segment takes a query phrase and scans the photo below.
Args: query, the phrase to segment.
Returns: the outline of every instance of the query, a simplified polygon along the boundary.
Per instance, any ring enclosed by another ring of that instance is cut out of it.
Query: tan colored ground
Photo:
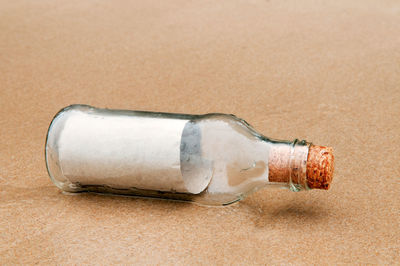
[[[275,0],[227,1],[2,1],[0,8],[0,264],[102,264],[119,263],[187,265],[196,264],[236,265],[265,264],[329,264],[346,263],[399,264],[400,257],[400,1],[279,1]],[[54,114],[61,108],[72,103],[83,103],[101,107],[187,113],[225,112],[241,116],[266,136],[284,139],[298,138],[334,147],[336,156],[335,175],[331,190],[300,193],[278,190],[260,191],[242,202],[226,208],[207,208],[185,203],[94,195],[65,196],[51,183],[45,168],[44,145],[47,128]]]

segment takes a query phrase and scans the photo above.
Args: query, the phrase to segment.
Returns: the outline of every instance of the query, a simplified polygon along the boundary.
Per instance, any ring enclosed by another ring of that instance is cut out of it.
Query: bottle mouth
[[[295,191],[307,190],[312,189],[308,186],[307,177],[307,164],[309,149],[312,145],[312,144],[304,140],[300,141],[296,138],[292,143],[289,166],[289,186],[290,190]]]
[[[334,160],[332,148],[328,147],[314,145],[304,140],[300,141],[296,139],[293,142],[289,141],[271,141],[270,151],[268,161],[269,174],[268,175],[269,182],[285,184],[293,191],[299,191],[313,189],[329,189],[332,180],[334,167],[333,166]]]
[[[292,191],[296,191],[314,189],[321,189],[328,190],[333,179],[334,163],[333,149],[330,147],[320,146],[314,145],[305,141],[299,141],[296,139],[293,143],[293,145],[290,163],[290,175],[289,186]]]
[[[304,141],[296,140],[292,141],[271,141],[271,143],[268,161],[269,169],[268,178],[270,183],[271,182],[279,184],[283,184],[288,187],[293,191],[300,191],[309,189],[306,176],[308,152],[311,143]]]

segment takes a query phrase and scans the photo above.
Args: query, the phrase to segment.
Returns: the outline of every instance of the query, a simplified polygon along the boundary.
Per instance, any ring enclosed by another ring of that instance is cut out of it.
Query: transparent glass
[[[194,115],[101,109],[83,105],[72,105],[61,110],[54,118],[49,127],[45,146],[47,170],[54,184],[65,192],[100,192],[198,202],[204,205],[227,205],[240,200],[249,194],[261,188],[272,187],[285,187],[295,191],[309,189],[304,181],[308,148],[310,144],[304,141],[282,141],[272,140],[258,133],[246,122],[233,115],[217,114]]]

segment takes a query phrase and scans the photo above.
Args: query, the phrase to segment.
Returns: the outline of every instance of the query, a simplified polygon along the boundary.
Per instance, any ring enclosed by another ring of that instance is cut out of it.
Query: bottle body
[[[270,140],[258,133],[244,121],[232,115],[222,114],[190,115],[102,109],[81,105],[74,105],[63,109],[54,118],[49,128],[46,143],[46,163],[49,174],[54,183],[64,191],[73,192],[91,191],[192,201],[207,205],[226,205],[240,200],[250,193],[261,188],[277,186],[286,187],[296,190],[309,189],[304,181],[309,143]]]

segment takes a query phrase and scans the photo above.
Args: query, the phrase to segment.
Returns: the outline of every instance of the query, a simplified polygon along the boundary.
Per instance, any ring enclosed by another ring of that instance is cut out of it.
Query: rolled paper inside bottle
[[[185,127],[188,123],[188,119],[166,118],[162,119],[148,115],[140,115],[139,111],[135,116],[122,114],[110,115],[110,111],[100,110],[82,106],[82,108],[74,108],[60,112],[54,119],[48,133],[47,160],[57,162],[49,164],[49,173],[61,173],[62,177],[66,182],[80,187],[96,185],[118,189],[139,189],[197,194],[203,191],[209,184],[212,175],[191,169],[189,165],[182,169],[181,160],[189,160],[199,164],[198,159],[199,152],[197,142],[200,138],[189,138],[193,132],[183,142],[181,138],[186,136],[185,129],[195,131],[189,127]],[[58,149],[57,160],[51,158],[53,153],[51,149],[56,145]],[[181,147],[184,143],[186,153],[186,157],[181,157]]]

